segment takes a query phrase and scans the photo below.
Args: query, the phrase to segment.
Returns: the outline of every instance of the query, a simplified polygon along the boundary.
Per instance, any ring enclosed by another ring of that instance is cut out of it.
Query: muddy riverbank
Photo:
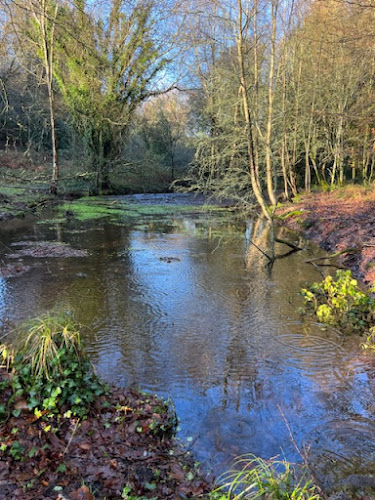
[[[373,284],[375,280],[375,191],[371,189],[358,188],[352,187],[325,193],[318,193],[302,196],[297,202],[282,207],[277,214],[282,217],[282,224],[300,232],[304,237],[317,243],[324,249],[334,253],[347,251],[338,257],[340,262],[351,269],[367,284]]]

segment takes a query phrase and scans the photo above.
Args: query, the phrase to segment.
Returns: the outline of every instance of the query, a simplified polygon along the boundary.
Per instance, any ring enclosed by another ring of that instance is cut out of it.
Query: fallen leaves
[[[25,257],[42,258],[55,258],[78,257],[87,257],[87,251],[80,249],[74,249],[67,244],[55,241],[26,241],[16,243],[12,246],[16,246],[23,247],[15,252],[8,254],[7,257],[13,259],[17,259]]]
[[[304,197],[300,203],[292,204],[295,209],[305,209],[295,217],[290,217],[284,220],[283,224],[303,232],[305,236],[318,244],[323,248],[332,252],[339,252],[346,248],[353,247],[357,248],[358,252],[352,255],[343,255],[339,257],[340,262],[361,276],[364,281],[369,284],[375,283],[375,191],[361,196],[358,192],[356,196],[340,197],[339,192],[323,193],[316,193]],[[308,220],[310,224],[305,224]]]
[[[181,453],[173,439],[175,416],[165,403],[152,396],[146,396],[131,390],[114,389],[109,397],[101,396],[95,403],[93,413],[84,421],[54,416],[47,423],[35,418],[20,400],[19,405],[22,411],[17,418],[10,414],[0,429],[0,444],[4,445],[0,452],[0,500],[15,498],[22,500],[38,499],[43,500],[65,500],[119,499],[125,486],[130,487],[132,495],[167,500],[209,492],[209,484],[198,475],[188,454]],[[0,404],[8,404],[9,395],[6,390],[0,393]],[[0,371],[0,380],[5,373]]]

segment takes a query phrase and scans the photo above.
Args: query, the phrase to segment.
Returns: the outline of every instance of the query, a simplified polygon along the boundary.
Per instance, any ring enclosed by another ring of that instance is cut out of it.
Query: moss
[[[25,194],[26,189],[24,187],[16,186],[0,186],[0,192],[2,195],[11,197],[15,196],[19,196]]]
[[[66,223],[66,218],[58,217],[55,218],[38,221],[37,224],[43,225],[48,224],[62,224]]]
[[[279,219],[284,220],[288,219],[289,218],[298,216],[306,213],[306,211],[304,210],[293,210],[291,211],[286,213],[279,216]]]
[[[127,203],[123,201],[104,199],[100,197],[87,197],[68,203],[63,203],[58,209],[60,214],[68,212],[76,219],[80,221],[96,220],[98,219],[107,218],[115,222],[119,217],[133,219],[142,216],[158,216],[162,217],[179,214],[201,213],[205,211],[219,213],[228,213],[228,209],[215,206],[185,205],[170,204],[158,205],[148,205],[131,203]],[[52,219],[48,222],[52,223]]]

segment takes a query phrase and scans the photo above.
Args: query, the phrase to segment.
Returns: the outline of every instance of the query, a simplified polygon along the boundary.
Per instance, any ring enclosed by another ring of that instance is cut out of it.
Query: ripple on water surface
[[[351,464],[369,463],[374,452],[373,408],[369,402],[374,400],[373,379],[369,361],[359,353],[358,342],[351,342],[307,320],[304,324],[296,313],[298,292],[301,287],[321,279],[313,267],[303,263],[307,256],[301,252],[278,262],[270,269],[261,255],[246,247],[245,224],[239,224],[235,231],[214,218],[196,219],[194,215],[180,215],[173,224],[173,214],[169,214],[169,224],[148,216],[147,221],[137,220],[137,228],[126,224],[119,226],[99,222],[90,230],[82,223],[81,232],[58,232],[59,237],[76,248],[89,249],[91,254],[82,259],[46,259],[36,265],[22,278],[0,279],[0,313],[2,323],[6,317],[25,316],[48,309],[57,303],[75,311],[79,321],[88,326],[85,339],[98,372],[109,381],[124,385],[136,385],[173,399],[182,427],[180,436],[197,438],[193,450],[197,458],[213,464],[217,472],[224,471],[235,455],[252,452],[267,458],[281,453],[291,460],[298,460],[285,420],[287,421],[298,445],[311,445],[312,457],[329,457],[321,463],[338,462],[341,477],[355,473]],[[9,236],[9,244],[36,236],[40,240],[55,240],[57,232],[39,224]],[[157,203],[168,198],[147,196],[146,203]],[[267,242],[260,225],[258,237],[264,246]],[[130,203],[138,202],[143,197],[132,197]]]

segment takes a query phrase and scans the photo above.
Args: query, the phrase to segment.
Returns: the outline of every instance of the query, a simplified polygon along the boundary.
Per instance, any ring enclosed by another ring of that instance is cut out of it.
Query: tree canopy
[[[68,150],[75,157],[79,154],[99,189],[107,189],[130,170],[117,170],[122,165],[135,165],[138,172],[163,168],[169,181],[185,177],[185,186],[236,199],[247,206],[256,199],[267,215],[266,204],[275,205],[277,195],[288,199],[302,189],[309,191],[314,183],[325,189],[349,181],[370,183],[374,178],[375,104],[375,67],[374,30],[375,4],[373,0],[301,0],[203,1],[106,0],[94,5],[84,0],[3,0],[2,64],[0,69],[1,115],[1,140],[5,148],[14,143],[27,151],[51,149],[54,153],[52,182],[57,183],[59,151]]]

